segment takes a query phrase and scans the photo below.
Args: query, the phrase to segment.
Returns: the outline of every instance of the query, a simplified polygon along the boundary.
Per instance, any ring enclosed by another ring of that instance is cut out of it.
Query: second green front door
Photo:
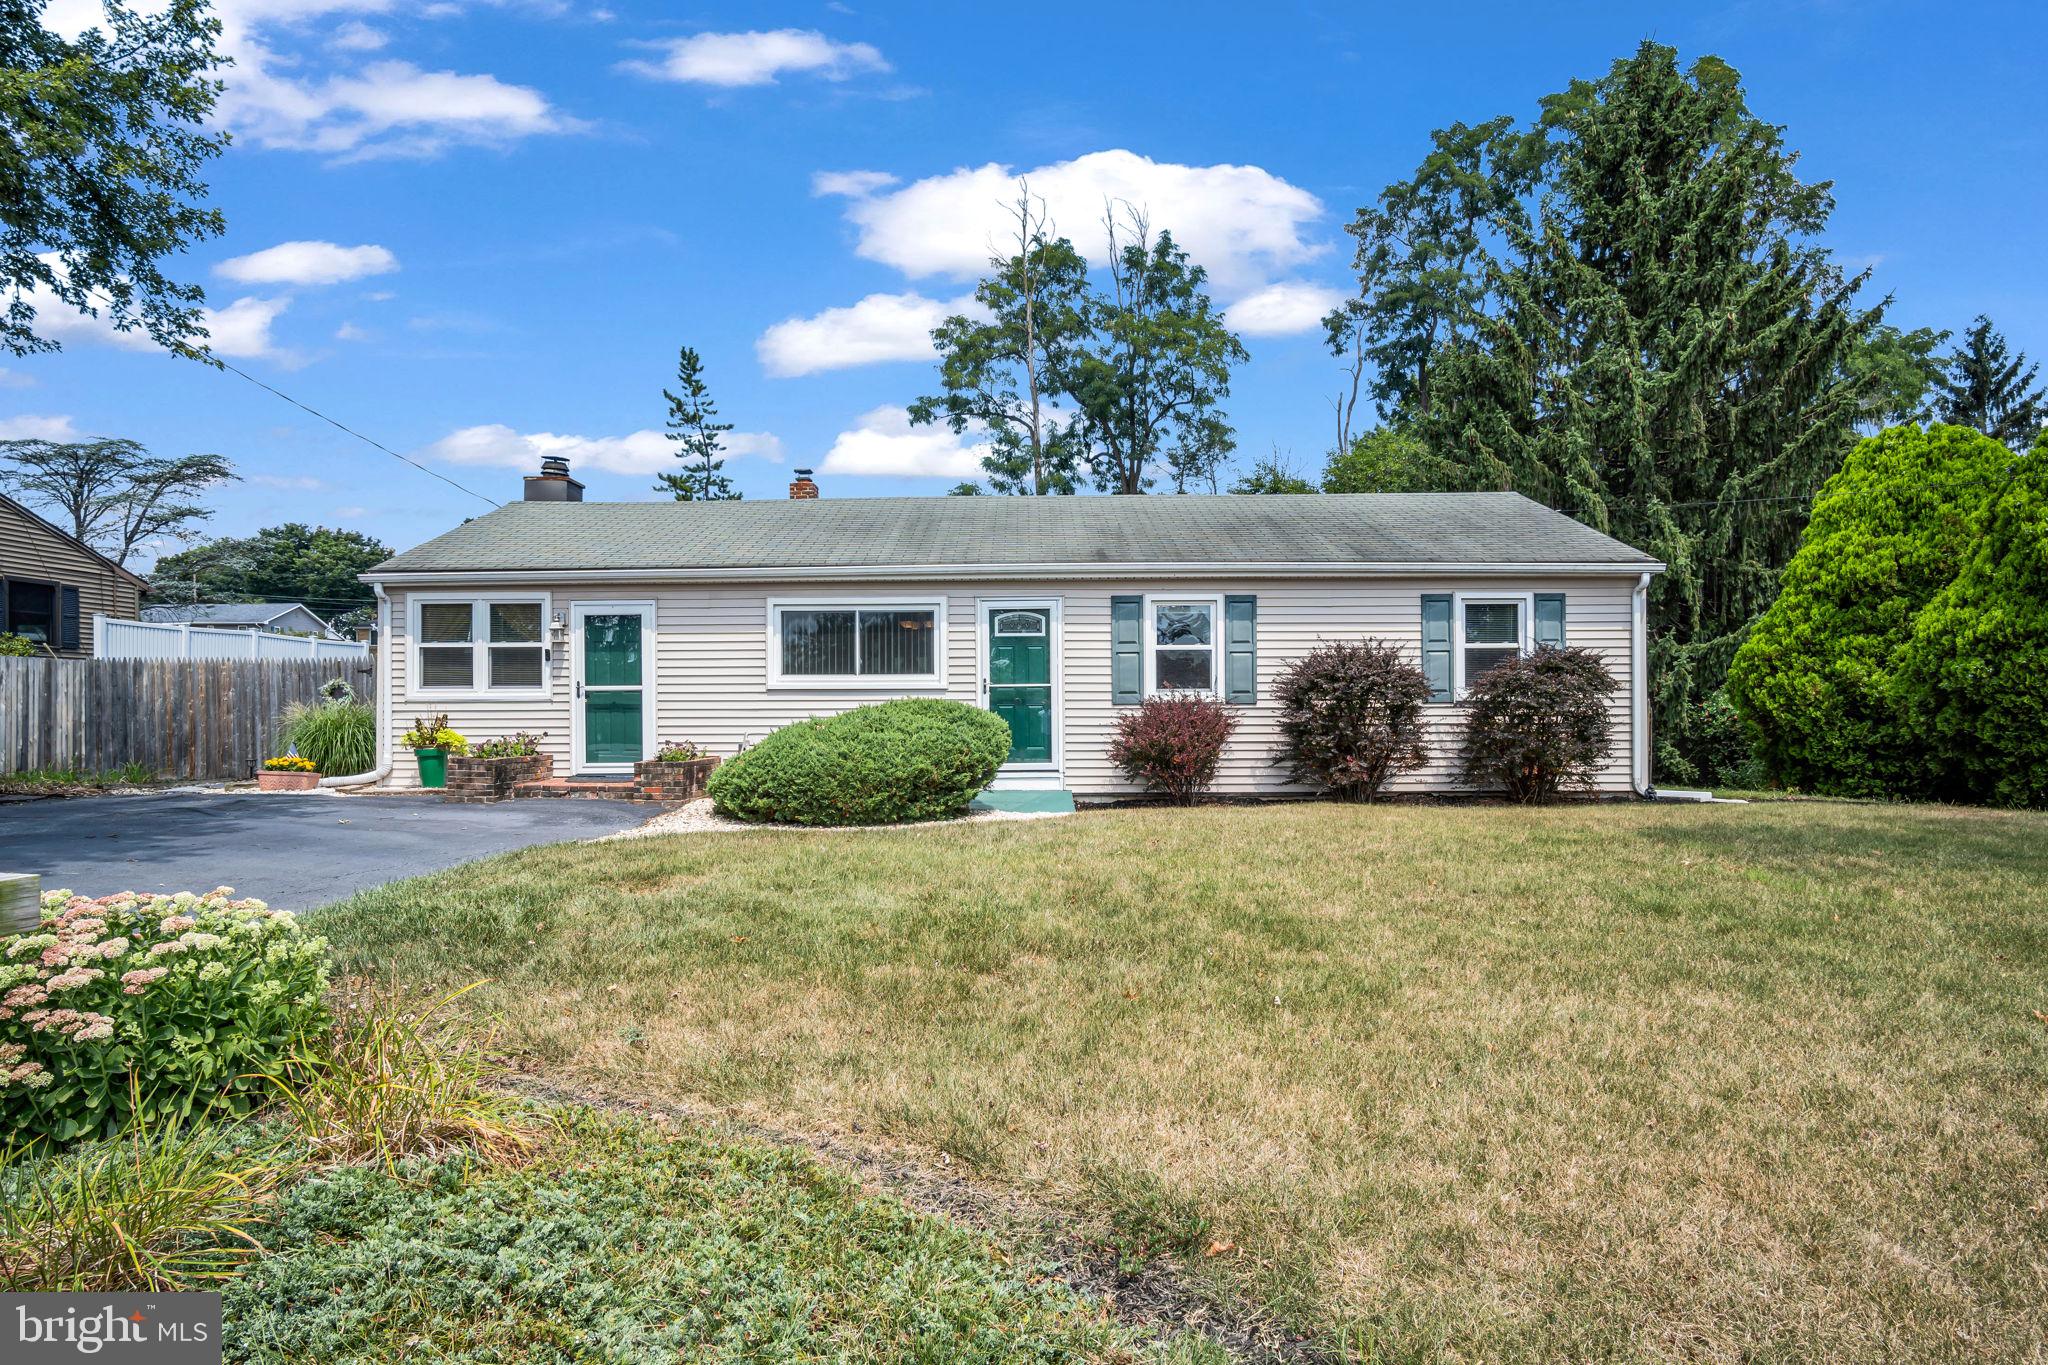
[[[605,603],[576,607],[576,685],[579,729],[576,767],[582,771],[624,770],[645,756],[646,722],[646,663],[652,642],[651,612],[639,606],[613,608]]]
[[[1011,764],[1051,765],[1053,758],[1053,702],[1052,615],[1050,607],[991,607],[986,614],[988,661],[989,709],[1009,723],[1012,737]]]

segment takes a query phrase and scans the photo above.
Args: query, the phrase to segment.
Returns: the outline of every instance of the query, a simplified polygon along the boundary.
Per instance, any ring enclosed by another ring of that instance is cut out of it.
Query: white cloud
[[[240,297],[222,309],[202,308],[198,320],[208,336],[207,346],[219,356],[241,359],[268,359],[289,365],[300,363],[303,357],[274,343],[269,330],[277,317],[289,307],[290,297],[269,298]],[[36,313],[34,328],[38,335],[65,344],[76,342],[100,344],[133,351],[157,351],[157,344],[145,329],[137,327],[124,331],[116,328],[105,314],[106,300],[96,299],[101,311],[95,315],[86,314],[59,298],[53,291],[38,285],[23,296]],[[52,252],[42,258],[62,271]]]
[[[784,29],[738,33],[705,33],[650,45],[663,53],[658,60],[626,63],[626,69],[652,78],[732,88],[773,84],[781,74],[808,74],[839,82],[862,72],[886,72],[892,69],[879,51],[867,43],[839,43],[814,30]]]
[[[382,31],[359,21],[350,21],[341,25],[330,35],[329,46],[346,51],[374,51],[385,47],[389,41],[389,35]]]
[[[620,437],[588,437],[545,432],[521,433],[503,424],[485,424],[456,430],[428,447],[427,454],[450,463],[495,466],[534,472],[543,457],[558,456],[569,460],[572,471],[592,469],[624,475],[648,475],[677,467],[674,444],[662,430],[645,429]],[[757,458],[777,464],[782,458],[781,439],[769,433],[731,432],[723,437],[727,458]]]
[[[334,336],[335,340],[354,342],[367,341],[371,339],[371,333],[352,322],[344,321],[335,331]]]
[[[864,198],[880,190],[899,183],[899,177],[888,172],[869,170],[851,170],[847,171],[821,171],[813,174],[811,184],[812,194],[816,197],[842,196],[852,198]]]
[[[307,71],[305,55],[282,55],[274,46],[280,33],[293,35],[311,21],[333,17],[397,13],[404,8],[397,0],[217,0],[214,10],[222,25],[219,48],[234,64],[223,72],[226,87],[216,116],[259,147],[312,151],[348,159],[398,155],[430,156],[456,144],[501,144],[530,135],[576,131],[584,125],[554,109],[539,91],[502,82],[492,75],[423,70],[407,62],[387,60],[351,70],[347,59],[382,46],[383,33],[351,17],[328,36],[327,50],[344,64],[316,74]],[[52,0],[44,21],[58,31],[73,35],[102,21],[100,0]],[[415,12],[429,18],[431,7]]]
[[[929,333],[949,315],[980,311],[971,295],[941,302],[910,291],[902,294],[871,294],[850,306],[828,309],[810,318],[792,318],[769,327],[756,342],[757,355],[766,372],[772,377],[794,377],[822,371],[890,361],[928,361],[935,355]]]
[[[0,367],[0,389],[23,389],[33,387],[39,382],[31,376]]]
[[[78,437],[73,418],[67,415],[22,415],[0,418],[0,440],[44,440],[64,443]]]
[[[284,476],[265,474],[249,475],[249,482],[257,486],[281,490],[306,491],[322,489],[327,485],[320,479],[310,476]]]
[[[979,478],[983,473],[980,461],[989,448],[984,444],[966,445],[968,438],[955,433],[943,424],[912,427],[907,409],[893,405],[881,405],[858,417],[853,428],[839,433],[821,466],[822,473],[862,476],[929,477],[959,480]]]
[[[348,247],[320,240],[296,240],[226,260],[215,267],[215,273],[234,281],[247,284],[329,285],[398,270],[397,257],[384,246],[369,244]]]
[[[1046,203],[1057,232],[1098,263],[1104,252],[1103,214],[1106,201],[1124,201],[1146,213],[1154,230],[1167,230],[1209,273],[1222,294],[1250,291],[1319,254],[1324,247],[1305,238],[1304,229],[1324,214],[1316,196],[1256,166],[1224,164],[1197,166],[1155,161],[1126,150],[1106,150],[1020,172],[1010,165],[991,163],[922,179],[892,192],[853,199],[846,215],[858,230],[857,254],[894,267],[915,278],[939,275],[970,279],[985,271],[991,250],[1015,229],[1008,206],[1016,199],[1020,174]]]
[[[1312,331],[1320,327],[1322,318],[1344,301],[1345,295],[1338,290],[1306,282],[1289,280],[1275,283],[1237,300],[1226,310],[1225,321],[1235,331],[1252,336],[1276,336]]]
[[[357,518],[366,515],[368,511],[367,507],[360,505],[346,505],[333,508],[333,515],[344,520]]]

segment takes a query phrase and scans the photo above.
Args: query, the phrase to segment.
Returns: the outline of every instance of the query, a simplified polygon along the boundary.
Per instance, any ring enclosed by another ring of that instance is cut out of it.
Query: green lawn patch
[[[1104,1227],[1134,1258],[1167,1250],[1328,1342],[1371,1358],[2013,1358],[2048,1336],[2048,1023],[2048,820],[2036,814],[1789,801],[1751,806],[1291,807],[1108,811],[1052,821],[865,834],[687,836],[528,851],[362,895],[315,918],[345,957],[433,990],[480,978],[514,1048],[565,1078],[937,1149],[986,1178],[1021,1185]]]

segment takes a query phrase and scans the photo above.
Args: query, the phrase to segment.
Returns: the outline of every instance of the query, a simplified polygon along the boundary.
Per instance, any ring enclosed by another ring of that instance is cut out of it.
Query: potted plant
[[[444,788],[446,781],[446,759],[451,754],[467,754],[469,745],[463,736],[449,727],[447,714],[443,713],[432,717],[416,717],[412,726],[403,737],[403,743],[415,752],[422,787],[436,789]]]
[[[700,746],[688,741],[668,741],[662,743],[652,759],[637,762],[634,766],[634,785],[644,796],[667,801],[690,800],[704,795],[709,774],[721,761],[719,757],[706,753]]]
[[[553,758],[539,748],[546,735],[521,731],[505,737],[483,741],[470,746],[467,755],[452,755],[447,762],[447,788],[450,800],[493,801],[512,796],[515,786],[552,777]]]
[[[258,789],[262,791],[303,791],[316,789],[321,778],[315,764],[294,752],[265,760],[262,770],[257,774]]]

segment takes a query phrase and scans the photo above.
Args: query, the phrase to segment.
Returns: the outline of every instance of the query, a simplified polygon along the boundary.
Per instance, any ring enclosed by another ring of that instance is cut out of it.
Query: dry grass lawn
[[[1094,813],[1068,820],[913,832],[695,836],[533,850],[362,895],[318,920],[347,956],[433,990],[484,976],[512,1040],[558,1076],[922,1145],[1102,1219],[1134,1254],[1168,1248],[1342,1352],[1363,1359],[2039,1359],[2048,1324],[2048,825],[2040,815],[1786,802],[1744,807],[1276,807]]]

